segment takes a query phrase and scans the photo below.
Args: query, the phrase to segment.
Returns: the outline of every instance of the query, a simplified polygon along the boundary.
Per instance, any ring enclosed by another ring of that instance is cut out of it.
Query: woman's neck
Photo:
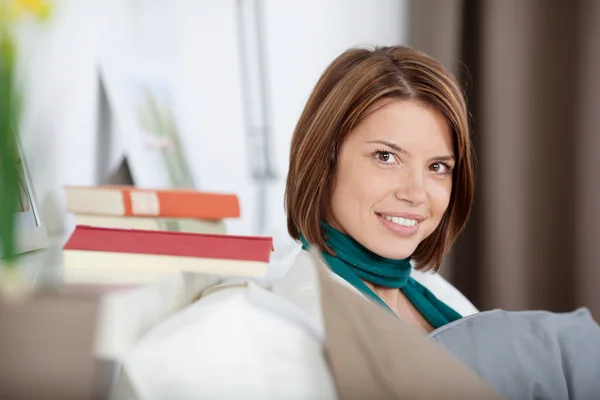
[[[423,334],[428,334],[434,329],[421,314],[412,304],[401,291],[401,289],[378,286],[366,281],[364,281],[367,286],[371,288],[404,323],[416,329]]]

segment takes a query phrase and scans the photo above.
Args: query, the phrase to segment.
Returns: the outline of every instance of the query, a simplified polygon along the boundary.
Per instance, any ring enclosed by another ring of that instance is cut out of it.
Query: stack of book
[[[224,219],[239,218],[240,214],[239,202],[236,195],[200,192],[192,190],[177,190],[167,189],[161,190],[141,189],[129,186],[66,186],[65,190],[67,210],[75,216],[76,224],[112,228],[124,228],[169,231],[222,234],[226,233]]]
[[[106,186],[78,187],[70,186],[65,188],[67,208],[76,217],[76,228],[63,248],[63,282],[68,284],[117,285],[136,285],[152,283],[175,272],[206,274],[229,276],[262,277],[266,275],[273,245],[272,237],[227,236],[223,220],[227,218],[238,218],[240,214],[238,198],[234,195],[209,193],[190,190],[154,190],[123,186]]]

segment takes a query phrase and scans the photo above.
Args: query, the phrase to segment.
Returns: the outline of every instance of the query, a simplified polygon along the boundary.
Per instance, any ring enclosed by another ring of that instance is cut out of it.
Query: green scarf
[[[461,318],[460,314],[438,299],[426,288],[410,277],[411,269],[410,259],[394,260],[382,257],[370,251],[351,238],[336,230],[327,224],[322,223],[322,227],[325,234],[327,244],[334,250],[337,256],[332,256],[326,252],[322,253],[331,270],[367,296],[387,309],[392,311],[387,305],[364,281],[380,286],[400,289],[408,299],[430,324],[434,329]],[[305,250],[309,248],[309,243],[301,236],[302,245]]]

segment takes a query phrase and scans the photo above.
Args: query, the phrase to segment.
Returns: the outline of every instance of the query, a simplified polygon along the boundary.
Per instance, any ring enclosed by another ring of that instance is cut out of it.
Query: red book
[[[126,283],[141,283],[153,281],[168,273],[175,271],[241,276],[264,276],[267,270],[273,245],[272,237],[262,237],[204,234],[128,229],[115,229],[78,225],[64,247],[64,268],[66,280],[72,283],[99,283],[103,284]]]

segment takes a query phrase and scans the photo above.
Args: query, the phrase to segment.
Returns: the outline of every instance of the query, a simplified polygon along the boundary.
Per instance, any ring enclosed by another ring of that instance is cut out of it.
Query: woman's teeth
[[[417,224],[417,221],[412,219],[407,219],[400,217],[385,216],[381,215],[387,220],[399,225],[408,226],[406,227],[411,227]]]

